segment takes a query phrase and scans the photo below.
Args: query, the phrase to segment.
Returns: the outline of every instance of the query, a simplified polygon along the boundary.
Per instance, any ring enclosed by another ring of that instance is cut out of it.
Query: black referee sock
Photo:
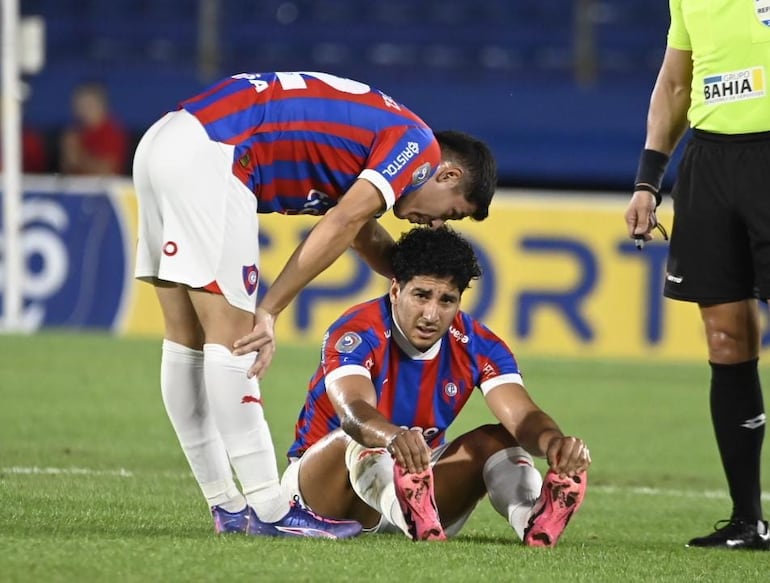
[[[733,365],[727,365],[710,363],[712,371],[710,397],[711,415],[721,458],[733,504],[733,518],[740,518],[750,522],[762,519],[760,476],[760,455],[765,432],[765,419],[762,395],[758,371],[758,358],[749,361]]]

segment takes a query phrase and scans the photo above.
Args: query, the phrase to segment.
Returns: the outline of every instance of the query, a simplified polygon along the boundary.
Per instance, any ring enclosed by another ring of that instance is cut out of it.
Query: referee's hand
[[[629,237],[639,242],[646,242],[652,240],[651,230],[655,227],[657,223],[655,215],[656,202],[655,197],[651,192],[640,190],[634,193],[624,214]]]

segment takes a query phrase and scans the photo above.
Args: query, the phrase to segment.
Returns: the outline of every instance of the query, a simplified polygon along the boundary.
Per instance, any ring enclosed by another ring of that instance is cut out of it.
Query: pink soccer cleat
[[[555,546],[575,511],[577,511],[584,499],[587,483],[587,474],[583,472],[571,477],[560,478],[558,474],[548,471],[544,480],[540,496],[534,506],[524,533],[524,544],[528,546],[547,547]]]
[[[407,523],[412,540],[446,540],[446,536],[440,521],[434,495],[433,476],[431,468],[419,473],[407,473],[397,462],[394,466],[394,480],[396,495]]]

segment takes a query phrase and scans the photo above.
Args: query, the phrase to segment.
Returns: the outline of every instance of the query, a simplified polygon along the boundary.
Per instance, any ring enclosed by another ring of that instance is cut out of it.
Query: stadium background
[[[500,163],[502,186],[487,222],[454,224],[476,244],[488,274],[468,295],[466,307],[489,322],[517,350],[532,397],[568,431],[587,440],[593,459],[587,500],[553,552],[523,547],[488,503],[481,503],[459,538],[440,545],[415,545],[405,537],[360,537],[347,543],[213,536],[209,514],[163,408],[158,387],[160,316],[150,288],[131,281],[137,207],[129,178],[79,180],[59,175],[23,177],[24,325],[30,334],[0,334],[0,581],[305,581],[391,583],[396,578],[433,582],[502,581],[598,583],[767,582],[767,560],[754,554],[686,549],[683,543],[728,515],[729,499],[709,417],[709,370],[696,307],[663,300],[660,291],[665,244],[658,242],[639,253],[628,244],[622,219],[643,138],[647,102],[662,55],[668,18],[666,0],[20,0],[22,13],[46,18],[47,61],[42,72],[26,76],[25,122],[46,132],[55,158],[55,137],[69,118],[69,91],[84,79],[106,82],[114,111],[137,138],[156,117],[215,78],[245,70],[322,70],[367,81],[407,104],[437,128],[453,127],[479,135],[491,144]],[[281,344],[262,388],[279,462],[290,443],[308,377],[316,366],[320,329],[348,304],[385,288],[349,254],[305,291],[279,321]],[[269,282],[312,219],[265,216],[263,220],[264,282]],[[450,431],[450,437],[492,420],[482,398],[472,399]],[[407,226],[386,215],[384,222],[395,234]],[[659,217],[670,226],[671,202],[666,198]],[[770,464],[764,463],[762,484],[770,484]],[[764,346],[770,342],[765,311]],[[0,264],[0,295],[6,281]],[[0,262],[6,239],[0,233]]]
[[[633,0],[484,0],[391,0],[384,2],[353,0],[24,0],[21,15],[41,15],[46,21],[46,66],[40,73],[24,76],[29,92],[24,105],[25,122],[46,132],[55,159],[55,135],[69,122],[69,92],[84,80],[105,82],[113,109],[136,139],[159,115],[219,77],[247,70],[318,70],[362,80],[395,96],[437,129],[457,128],[488,141],[498,159],[502,187],[486,223],[456,223],[456,228],[471,237],[482,258],[487,275],[468,296],[465,306],[508,340],[517,351],[546,356],[705,358],[701,327],[695,306],[664,301],[660,296],[666,245],[657,242],[639,254],[625,237],[622,215],[643,139],[647,103],[665,43],[668,3]],[[122,334],[161,336],[161,318],[150,288],[131,281],[136,209],[130,179],[79,179],[37,176],[25,178],[22,243],[24,251],[24,327],[28,330],[57,327],[108,329]],[[283,342],[316,343],[335,316],[352,303],[387,289],[351,253],[305,290],[278,323]],[[313,220],[263,216],[263,280],[269,282]],[[384,223],[395,235],[406,227],[388,215]],[[664,223],[671,224],[669,199],[659,213]],[[770,344],[766,323],[764,346]]]

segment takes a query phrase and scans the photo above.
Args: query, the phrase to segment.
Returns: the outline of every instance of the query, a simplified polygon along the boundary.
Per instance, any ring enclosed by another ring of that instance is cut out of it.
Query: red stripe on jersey
[[[256,102],[254,98],[255,92],[253,87],[248,86],[237,92],[217,100],[210,105],[202,108],[194,113],[195,117],[204,125],[210,123],[254,106]],[[229,143],[238,143],[231,140]]]
[[[305,130],[317,133],[333,135],[356,142],[367,148],[369,148],[376,135],[374,131],[361,127],[332,122],[306,120],[304,121],[268,122],[259,126],[260,133],[278,132],[287,131],[300,131]]]
[[[405,118],[413,120],[415,125],[427,127],[427,124],[413,112],[401,104],[397,102],[398,108],[389,105],[382,93],[378,90],[374,90],[364,94],[355,94],[330,91],[330,86],[323,81],[310,77],[305,77],[305,81],[308,88],[302,89],[303,97],[318,97],[326,99],[338,99],[342,101],[348,102],[352,101],[357,102],[386,111],[399,114]],[[272,99],[288,98],[292,96],[292,90],[287,90],[279,94],[274,94]],[[392,104],[396,102],[391,99]]]
[[[312,189],[319,190],[334,200],[336,200],[345,193],[335,191],[336,189],[333,185],[313,179],[298,179],[294,180],[286,179],[276,179],[269,184],[260,187],[259,199],[266,202],[272,199],[278,194],[300,196],[305,196]]]
[[[285,122],[267,122],[255,127],[251,127],[240,133],[231,137],[230,142],[240,144],[253,135],[265,133],[295,131],[308,131],[336,136],[355,142],[368,149],[375,137],[375,132],[361,128],[332,122],[312,121],[289,121]]]
[[[435,414],[434,398],[436,395],[436,391],[442,391],[443,389],[439,382],[438,375],[440,368],[440,363],[441,355],[439,355],[424,368],[422,376],[420,380],[419,392],[414,423],[424,429],[436,425]]]

